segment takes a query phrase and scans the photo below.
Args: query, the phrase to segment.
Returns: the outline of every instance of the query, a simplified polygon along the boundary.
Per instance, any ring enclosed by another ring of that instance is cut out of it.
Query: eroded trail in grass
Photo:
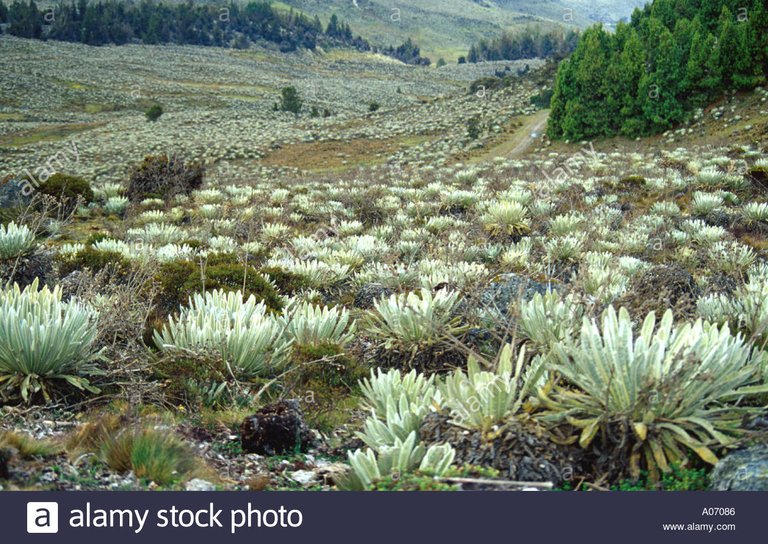
[[[522,118],[522,125],[516,130],[498,143],[492,146],[479,155],[473,158],[471,162],[479,162],[489,160],[495,157],[516,158],[523,156],[545,129],[548,117],[549,110],[541,110],[532,115]]]

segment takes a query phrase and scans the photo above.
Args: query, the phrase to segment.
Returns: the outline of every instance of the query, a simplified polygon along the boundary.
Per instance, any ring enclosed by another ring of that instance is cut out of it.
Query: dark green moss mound
[[[86,204],[92,202],[94,198],[94,194],[89,184],[84,178],[58,173],[51,176],[36,188],[39,193],[53,197],[69,205],[75,205],[80,200]]]
[[[177,311],[181,305],[186,305],[190,296],[198,292],[220,289],[227,291],[242,291],[245,299],[253,295],[258,302],[264,302],[268,309],[279,313],[283,306],[281,298],[273,286],[261,276],[259,271],[251,266],[238,263],[234,256],[220,255],[209,260],[204,270],[204,278],[199,264],[189,261],[181,261],[162,264],[156,277],[159,288],[159,292],[156,301],[158,317],[164,317]]]
[[[640,188],[646,186],[646,180],[643,176],[635,175],[631,175],[621,179],[618,185],[631,188]]]
[[[180,405],[193,409],[214,404],[221,399],[226,391],[227,382],[231,379],[226,363],[221,359],[215,358],[191,358],[180,356],[166,356],[159,360],[153,367],[153,377],[164,385],[163,392],[166,400],[176,406]]]
[[[187,279],[183,286],[184,290],[190,293],[197,291],[220,289],[227,291],[242,291],[245,299],[253,295],[258,302],[264,302],[268,309],[279,312],[283,306],[282,301],[273,286],[259,274],[258,270],[250,266],[238,264],[218,264],[220,265],[209,266],[204,270],[205,277],[203,282],[199,271],[193,272]]]
[[[101,251],[90,247],[86,247],[75,254],[71,256],[65,256],[59,255],[57,258],[60,277],[64,278],[72,272],[86,269],[92,272],[98,272],[102,270],[108,269],[113,277],[117,278],[128,273],[131,267],[130,263],[124,256],[117,252],[109,251]]]
[[[307,281],[302,277],[275,267],[265,267],[260,270],[260,272],[268,277],[277,287],[280,292],[287,295],[291,295],[308,287]]]

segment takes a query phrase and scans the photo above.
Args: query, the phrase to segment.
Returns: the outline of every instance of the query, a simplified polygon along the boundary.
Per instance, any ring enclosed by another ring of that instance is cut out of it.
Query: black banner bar
[[[547,492],[367,493],[135,492],[5,492],[0,493],[1,542],[67,542],[109,544],[164,541],[181,538],[186,543],[221,541],[251,543],[261,541],[304,544],[316,542],[409,544],[413,542],[444,542],[473,543],[483,538],[501,542],[678,543],[724,542],[764,542],[766,494],[722,492]]]

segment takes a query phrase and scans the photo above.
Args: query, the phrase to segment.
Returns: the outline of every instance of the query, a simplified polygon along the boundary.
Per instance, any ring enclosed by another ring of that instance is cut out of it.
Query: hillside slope
[[[280,4],[288,5],[310,14],[317,14],[326,21],[333,13],[350,22],[354,31],[378,45],[397,45],[410,36],[420,44],[423,53],[435,60],[440,56],[451,62],[467,52],[471,44],[481,39],[500,34],[502,30],[537,22],[545,27],[555,24],[572,24],[584,27],[596,21],[613,22],[630,15],[634,7],[644,4],[646,0],[578,0],[574,1],[554,0],[422,0],[418,2],[404,2],[400,0],[282,0]]]

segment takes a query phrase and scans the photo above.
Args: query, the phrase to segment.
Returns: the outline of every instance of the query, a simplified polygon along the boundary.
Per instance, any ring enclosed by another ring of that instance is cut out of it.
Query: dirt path
[[[532,115],[522,118],[523,124],[513,133],[508,135],[506,139],[496,144],[481,154],[473,158],[470,162],[477,162],[489,160],[499,156],[507,158],[517,158],[523,155],[541,135],[546,126],[549,110],[541,110]]]

